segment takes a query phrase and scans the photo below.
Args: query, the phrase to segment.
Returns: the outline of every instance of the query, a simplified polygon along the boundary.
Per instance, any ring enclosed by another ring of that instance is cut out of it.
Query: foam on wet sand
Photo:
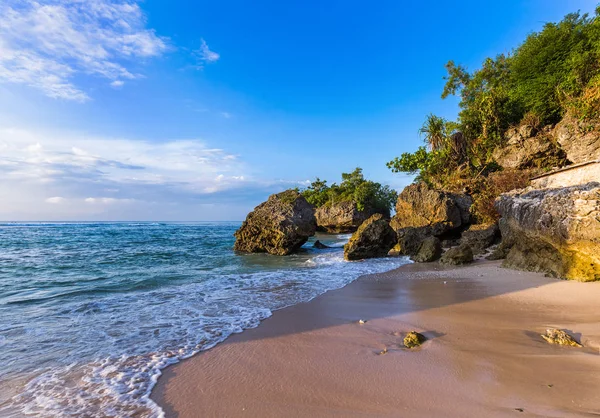
[[[521,414],[550,417],[585,416],[600,413],[600,317],[597,309],[600,298],[600,283],[578,283],[546,278],[539,274],[502,269],[497,262],[478,262],[466,268],[444,267],[437,264],[411,264],[387,273],[365,276],[341,289],[328,292],[311,301],[280,310],[258,327],[233,336],[214,348],[166,369],[152,395],[168,416],[191,417],[254,416],[258,417],[349,416],[436,416],[453,417],[510,416]],[[540,336],[548,327],[569,331],[584,347],[565,347],[547,344]],[[428,338],[422,346],[408,350],[402,346],[405,334],[413,329]]]

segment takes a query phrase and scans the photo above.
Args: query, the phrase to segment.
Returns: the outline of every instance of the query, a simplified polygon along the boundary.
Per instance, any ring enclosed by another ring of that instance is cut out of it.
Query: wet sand
[[[328,292],[312,301],[278,311],[258,327],[233,336],[214,348],[166,369],[151,395],[169,417],[502,417],[506,416],[577,417],[600,416],[600,283],[577,283],[546,278],[542,275],[502,269],[497,262],[481,262],[462,268],[448,268],[435,264],[412,264],[384,274],[364,276],[342,289]],[[584,349],[549,345],[539,337],[549,326],[569,330],[583,343]],[[420,348],[409,350],[402,348],[402,336],[411,329],[421,332],[430,339]]]

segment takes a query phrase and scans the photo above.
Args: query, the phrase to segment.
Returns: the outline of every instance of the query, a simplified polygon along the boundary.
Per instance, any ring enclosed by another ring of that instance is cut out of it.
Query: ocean
[[[311,299],[329,290],[342,287],[361,275],[391,270],[407,262],[406,258],[387,258],[356,262],[344,262],[342,248],[350,235],[316,235],[296,255],[280,257],[263,254],[237,255],[233,252],[233,234],[241,223],[123,223],[0,223],[0,416],[159,417],[164,413],[148,396],[163,367],[217,345],[230,335],[258,325],[275,310]],[[323,250],[312,249],[315,238],[333,248]]]

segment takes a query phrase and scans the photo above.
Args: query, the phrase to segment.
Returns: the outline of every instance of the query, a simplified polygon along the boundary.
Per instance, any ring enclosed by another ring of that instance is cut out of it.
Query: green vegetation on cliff
[[[358,210],[372,209],[376,210],[389,211],[393,206],[397,198],[397,193],[388,187],[372,181],[365,179],[361,168],[356,168],[352,173],[342,173],[342,181],[339,185],[335,183],[328,187],[327,181],[318,178],[309,186],[301,192],[307,201],[317,207],[334,204],[345,201],[352,201],[356,203]]]
[[[502,170],[491,155],[495,149],[506,145],[505,133],[509,128],[528,125],[535,129],[558,122],[566,115],[583,120],[600,117],[600,6],[594,15],[571,13],[558,23],[547,23],[541,31],[531,34],[510,54],[487,58],[479,69],[470,72],[463,66],[450,61],[446,64],[447,76],[442,98],[452,95],[460,97],[460,111],[456,122],[429,114],[420,131],[426,146],[420,147],[413,153],[405,153],[386,164],[394,172],[418,173],[417,179],[436,187],[454,189],[468,187],[473,191],[476,205],[479,196],[487,202],[478,202],[482,209],[478,217],[483,221],[494,219],[495,213],[483,209],[491,207],[489,200],[509,187],[523,185],[526,181],[526,173],[496,173],[494,181],[486,180],[490,174]]]

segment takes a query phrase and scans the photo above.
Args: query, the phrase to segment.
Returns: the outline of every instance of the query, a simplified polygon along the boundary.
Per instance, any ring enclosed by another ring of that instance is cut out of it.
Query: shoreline
[[[438,416],[505,416],[524,411],[539,416],[581,416],[600,413],[600,321],[595,308],[600,297],[600,284],[571,282],[548,278],[540,274],[503,269],[498,262],[480,261],[465,267],[446,267],[435,263],[406,265],[389,272],[363,276],[340,289],[329,291],[310,301],[276,311],[256,327],[231,336],[216,346],[164,369],[150,396],[169,417],[216,416]],[[548,326],[571,330],[585,346],[581,349],[551,346],[538,337]],[[429,339],[422,347],[412,350],[400,348],[403,334],[414,329],[422,333]]]

